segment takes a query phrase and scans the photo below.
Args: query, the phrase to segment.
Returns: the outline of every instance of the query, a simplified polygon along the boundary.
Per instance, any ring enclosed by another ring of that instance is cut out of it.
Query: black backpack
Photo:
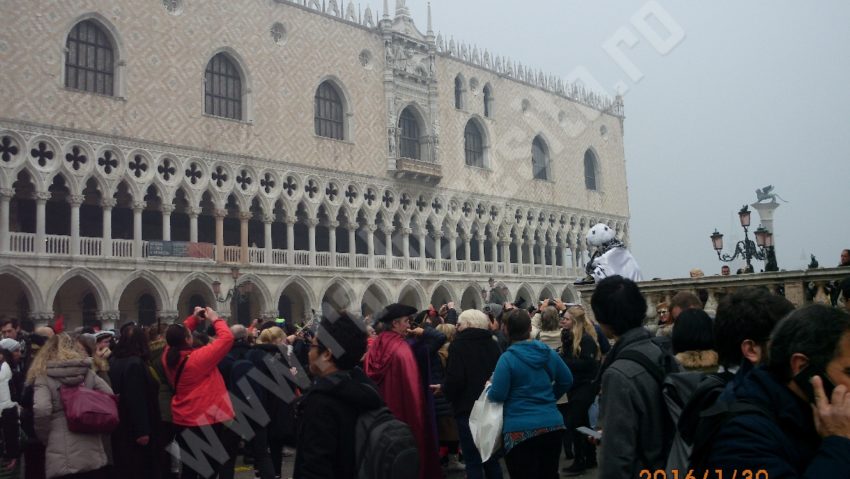
[[[763,405],[741,400],[732,402],[718,401],[715,404],[700,413],[689,431],[689,437],[693,446],[690,458],[689,468],[699,471],[703,471],[716,435],[725,423],[741,415],[760,415],[776,422],[776,417],[773,412]]]
[[[356,465],[359,479],[380,479],[403,478],[411,479],[417,477],[419,466],[419,455],[416,441],[409,426],[395,417],[387,407],[381,407],[373,410],[362,412],[357,419],[355,429],[355,443]]]

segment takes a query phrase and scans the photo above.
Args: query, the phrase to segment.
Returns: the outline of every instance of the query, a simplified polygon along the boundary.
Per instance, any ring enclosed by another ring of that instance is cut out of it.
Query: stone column
[[[336,233],[339,226],[339,222],[335,221],[330,221],[328,225],[328,232],[329,248],[331,255],[331,267],[336,267],[337,246],[336,241]]]
[[[371,269],[375,267],[374,256],[374,234],[377,229],[377,227],[374,223],[366,224],[366,229],[368,233],[367,240],[368,267]]]
[[[448,233],[449,246],[450,250],[451,270],[455,273],[457,270],[457,259],[456,255],[457,243],[457,239],[458,235],[454,230]]]
[[[392,245],[392,234],[395,228],[391,225],[388,225],[381,229],[385,235],[385,253],[387,265],[387,269],[391,269],[392,267],[393,250]]]
[[[48,326],[54,318],[54,314],[51,312],[30,312],[29,317],[32,320],[36,327]]]
[[[134,250],[134,257],[139,258],[143,258],[142,237],[143,232],[142,227],[142,213],[147,205],[146,201],[133,201],[133,208],[134,230],[133,238],[134,240],[133,246]]]
[[[10,202],[14,195],[14,190],[10,189],[0,189],[0,253],[5,253],[9,252],[10,246]]]
[[[285,220],[287,227],[287,264],[291,265],[294,264],[294,250],[295,252],[294,243],[294,225],[297,221],[297,217],[293,216],[287,216]]]
[[[426,260],[427,257],[426,252],[426,248],[427,228],[421,227],[418,232],[420,247],[420,271],[427,271]]]
[[[265,264],[272,264],[273,249],[272,244],[272,225],[276,216],[269,214],[263,216],[264,230],[264,259]]]
[[[309,261],[310,266],[316,266],[316,227],[320,221],[316,218],[307,218],[308,232]]]
[[[442,239],[444,235],[442,231],[435,231],[432,236],[433,236],[435,245],[435,259],[439,260],[443,260],[442,253]],[[438,266],[438,271],[441,271],[441,266]]]
[[[35,252],[38,254],[44,254],[46,250],[46,203],[53,195],[49,192],[38,192],[33,195],[36,203],[36,239]]]
[[[102,256],[107,257],[113,257],[112,238],[112,211],[117,202],[117,200],[113,198],[104,198],[101,200],[103,229],[102,248]]]
[[[249,252],[249,245],[248,230],[249,222],[253,215],[251,212],[240,212],[239,216],[240,220],[240,261],[242,264],[246,264],[250,263]]]
[[[350,268],[356,268],[356,232],[358,228],[358,224],[349,222],[346,226],[348,233],[349,248],[350,262]]]
[[[556,254],[555,246],[554,242],[550,242],[552,243],[549,243],[549,255],[551,263],[553,267],[557,265]]]
[[[536,264],[536,259],[535,250],[536,240],[532,239],[531,238],[528,242],[529,248],[529,262],[532,266],[532,271],[533,271]]]
[[[172,204],[161,204],[162,218],[162,241],[171,241],[171,216],[175,209],[175,206]]]
[[[464,243],[465,260],[467,264],[467,273],[471,273],[471,241],[472,237],[468,232],[464,232],[462,236]]]
[[[80,255],[80,207],[86,199],[83,195],[70,195],[66,198],[71,207],[71,217],[70,221],[71,225],[71,234],[70,253],[71,257]]]
[[[227,215],[227,211],[223,209],[216,209],[214,213],[215,215],[215,236],[216,240],[215,251],[215,258],[216,262],[224,262],[224,250],[223,227],[223,220]]]
[[[187,210],[190,220],[190,242],[198,242],[198,218],[202,211],[200,207],[191,207]]]
[[[500,245],[502,253],[502,262],[504,265],[504,269],[506,275],[510,272],[510,259],[509,242],[510,238],[508,235],[500,236]]]

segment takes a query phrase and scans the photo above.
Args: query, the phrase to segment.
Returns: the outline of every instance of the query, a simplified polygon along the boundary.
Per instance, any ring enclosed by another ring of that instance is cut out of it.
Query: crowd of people
[[[617,275],[597,282],[589,310],[551,298],[534,305],[489,302],[480,310],[457,311],[452,302],[422,311],[402,304],[390,304],[366,319],[345,311],[329,311],[319,320],[297,326],[283,319],[230,326],[213,309],[198,307],[179,324],[142,326],[128,322],[115,331],[103,331],[96,325],[72,332],[30,327],[9,319],[0,322],[0,437],[3,477],[50,478],[104,478],[233,477],[239,455],[259,479],[280,479],[284,455],[294,454],[294,478],[354,478],[362,474],[364,457],[353,438],[362,436],[363,414],[385,408],[407,428],[416,452],[412,465],[421,479],[439,478],[460,470],[469,478],[518,478],[576,476],[596,467],[600,478],[638,478],[643,470],[767,471],[770,477],[850,477],[850,314],[850,281],[843,281],[837,306],[813,305],[796,308],[781,296],[759,288],[743,288],[723,297],[714,317],[703,311],[700,297],[684,292],[656,306],[660,327],[647,328],[647,303],[636,283]],[[99,392],[114,400],[118,425],[95,432],[81,432],[71,417],[81,406],[67,396],[80,388]],[[485,390],[487,400],[503,405],[503,424],[499,451],[483,461],[472,434],[473,406]],[[502,299],[502,289],[493,284],[484,297]],[[563,456],[573,461],[561,470]]]

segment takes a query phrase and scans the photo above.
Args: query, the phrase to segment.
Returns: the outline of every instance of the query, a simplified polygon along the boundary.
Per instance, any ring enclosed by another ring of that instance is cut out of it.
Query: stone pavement
[[[282,473],[282,478],[287,479],[292,477],[295,455],[284,458]],[[254,479],[252,467],[241,465],[241,460],[239,465],[236,469],[236,479]],[[589,469],[583,476],[574,476],[582,479],[597,479],[597,469]],[[466,475],[462,472],[452,472],[445,479],[463,479]],[[566,460],[562,454],[561,461],[561,468],[567,467],[571,464],[571,460]],[[507,471],[503,464],[504,478],[509,478]]]

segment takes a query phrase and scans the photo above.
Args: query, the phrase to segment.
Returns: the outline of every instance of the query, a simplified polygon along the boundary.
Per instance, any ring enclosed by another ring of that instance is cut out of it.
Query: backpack
[[[418,476],[419,463],[419,455],[416,441],[409,426],[395,417],[387,407],[381,407],[373,410],[362,412],[356,420],[355,433],[355,448],[356,466],[358,473],[358,479],[414,478]]]
[[[704,470],[705,463],[708,458],[715,437],[725,423],[739,416],[757,414],[776,422],[776,417],[774,413],[761,404],[739,400],[734,402],[718,401],[703,411],[694,419],[692,428],[686,430],[686,435],[692,443],[692,450],[687,467],[699,471]]]
[[[653,337],[649,340],[661,350],[660,362],[656,362],[650,359],[647,355],[637,350],[628,348],[621,352],[616,356],[615,361],[622,359],[631,361],[639,364],[654,378],[657,383],[662,396],[664,398],[664,384],[667,377],[673,374],[687,374],[685,373],[679,373],[680,369],[679,365],[672,353],[669,338],[663,337]],[[664,416],[664,424],[661,433],[664,440],[663,450],[669,455],[676,432],[676,423],[673,419],[666,404],[662,404],[668,411]]]
[[[732,375],[709,374],[698,372],[682,372],[669,374],[665,379],[662,388],[662,392],[669,416],[675,425],[673,440],[666,464],[667,470],[687,470],[693,445],[693,424],[703,410],[712,407]]]

